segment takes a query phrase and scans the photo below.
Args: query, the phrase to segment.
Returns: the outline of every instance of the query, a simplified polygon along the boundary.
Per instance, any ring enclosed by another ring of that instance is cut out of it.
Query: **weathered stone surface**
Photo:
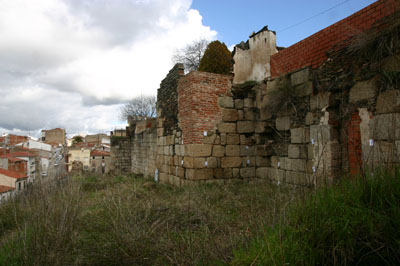
[[[256,115],[253,109],[251,108],[246,108],[242,111],[244,111],[244,120],[255,120],[256,116]]]
[[[277,118],[275,122],[276,126],[276,129],[280,131],[285,131],[290,129],[291,120],[289,115],[285,117],[281,117]]]
[[[227,134],[226,139],[226,144],[231,145],[238,145],[240,142],[239,134]]]
[[[310,141],[314,140],[314,142],[324,142],[332,140],[337,138],[338,137],[338,133],[336,131],[333,126],[327,125],[313,125],[311,126],[310,127]]]
[[[255,166],[256,161],[255,157],[242,157],[242,166],[245,167],[251,167]]]
[[[196,157],[198,158],[194,158],[194,168],[203,168],[207,167],[205,165],[205,160],[206,162],[205,158],[201,157]]]
[[[269,167],[271,166],[271,162],[270,157],[257,156],[256,159],[256,166],[259,167]]]
[[[194,163],[194,158],[192,157],[184,157],[183,160],[184,164],[182,165],[186,168],[195,168]]]
[[[280,159],[281,163],[281,168],[285,170],[291,171],[295,171],[306,172],[307,161],[303,159],[293,159],[285,157],[281,157]]]
[[[256,175],[255,171],[256,172],[254,167],[249,167],[245,168],[241,168],[240,171],[240,177],[245,178],[254,178]]]
[[[240,178],[240,169],[238,168],[233,168],[232,171],[232,178]]]
[[[218,100],[218,104],[220,107],[229,108],[234,108],[234,101],[232,97],[228,97],[227,96],[223,97],[220,97]]]
[[[280,168],[279,161],[280,163],[280,157],[276,156],[271,156],[271,167],[276,168]]]
[[[241,167],[242,161],[241,157],[223,157],[221,161],[221,167],[224,168],[236,168]]]
[[[254,122],[252,121],[238,121],[237,124],[237,131],[240,133],[253,133],[255,128]]]
[[[213,173],[215,178],[220,179],[224,178],[224,173],[223,169],[219,168],[215,168],[214,170],[213,168]]]
[[[208,157],[207,160],[207,164],[209,164],[205,167],[210,168],[217,168],[218,166],[218,161],[216,157]]]
[[[242,99],[235,99],[235,108],[238,109],[242,109],[244,107],[244,103]]]
[[[250,108],[254,107],[254,100],[250,98],[245,98],[244,101],[244,107],[246,108]]]
[[[399,55],[395,55],[387,57],[383,60],[381,67],[382,72],[400,72],[400,64]]]
[[[264,133],[269,131],[269,124],[266,122],[256,122],[255,125],[255,133]]]
[[[245,120],[244,117],[244,111],[242,110],[238,110],[238,120]]]
[[[310,130],[311,129],[302,127],[303,128],[295,128],[290,130],[291,134],[291,143],[306,143],[310,142]]]
[[[211,156],[212,149],[212,145],[208,144],[188,144],[186,145],[185,146],[185,155],[191,157],[206,157]]]
[[[323,108],[329,107],[332,103],[332,96],[331,92],[321,92],[316,95],[310,97],[310,107],[311,111],[320,110],[325,109]]]
[[[393,113],[400,112],[400,91],[398,90],[388,90],[379,94],[377,102],[376,111],[378,114]]]
[[[302,84],[295,87],[295,89],[297,96],[302,97],[308,96],[312,94],[313,92],[313,83],[310,81],[307,82]]]
[[[378,88],[376,84],[376,80],[374,79],[369,79],[371,80],[356,83],[350,90],[349,98],[349,102],[351,103],[355,103],[359,101],[371,99],[376,97],[377,92]]]
[[[218,130],[222,133],[235,133],[236,131],[236,123],[219,123],[218,126]],[[221,140],[222,142],[222,139]]]
[[[288,149],[288,156],[289,158],[302,159],[307,158],[307,151],[306,146],[303,145],[289,144]]]
[[[213,177],[213,169],[203,168],[205,169],[186,169],[186,179],[191,180],[199,180],[212,179]]]
[[[266,167],[260,167],[256,169],[256,177],[261,178],[270,178],[270,180],[273,176],[273,172],[276,170],[274,168]]]
[[[305,118],[305,123],[306,125],[310,125],[314,124],[314,123],[316,119],[316,115],[314,113],[310,112],[308,112]]]
[[[223,109],[222,112],[222,117],[223,121],[228,122],[235,122],[237,121],[239,117],[238,116],[238,111],[235,109]]]
[[[258,145],[256,149],[256,155],[261,156],[271,156],[273,154],[273,150],[271,146],[272,145],[265,144],[263,145]]]
[[[233,173],[232,168],[224,168],[223,170],[223,174],[224,178],[231,178],[233,177]]]
[[[314,145],[312,144],[308,144],[307,147],[307,155],[308,159],[314,159]]]
[[[213,148],[212,156],[217,157],[223,157],[225,154],[225,146],[218,145],[214,145]]]
[[[240,156],[255,156],[255,154],[256,146],[242,145],[240,147]]]
[[[307,82],[310,78],[310,72],[309,68],[306,68],[291,74],[290,78],[291,80],[291,85],[294,86]]]
[[[238,145],[226,145],[225,152],[226,156],[234,157],[236,156],[240,156],[240,146]]]
[[[207,136],[203,137],[203,143],[206,144],[213,144],[216,138],[216,134],[211,133],[210,135],[208,134]]]
[[[400,138],[400,114],[398,113],[394,113],[392,114],[384,114],[378,115],[372,118],[371,123],[370,132],[372,132],[372,135],[375,140],[399,140]]]
[[[304,172],[300,172],[288,171],[287,170],[285,178],[285,182],[288,183],[298,185],[309,185],[310,183],[307,177],[309,176]]]

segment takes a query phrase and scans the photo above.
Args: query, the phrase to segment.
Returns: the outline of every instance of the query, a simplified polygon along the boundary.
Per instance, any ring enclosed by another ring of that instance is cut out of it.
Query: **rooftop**
[[[110,152],[96,150],[92,150],[94,151],[91,151],[91,156],[110,156]]]
[[[15,190],[15,188],[6,186],[0,185],[0,194],[11,191]]]
[[[3,175],[13,178],[20,179],[28,178],[28,176],[24,174],[17,172],[13,171],[0,168],[0,174]]]

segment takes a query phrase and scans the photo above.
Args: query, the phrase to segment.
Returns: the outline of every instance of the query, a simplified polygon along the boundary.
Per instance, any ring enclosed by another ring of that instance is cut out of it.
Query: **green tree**
[[[72,140],[72,145],[79,144],[77,143],[82,143],[83,141],[83,137],[79,135],[77,135],[73,137]]]
[[[231,72],[233,60],[232,55],[225,44],[217,40],[212,42],[208,45],[203,57],[200,62],[198,70],[201,71],[214,73],[221,74],[230,74]]]

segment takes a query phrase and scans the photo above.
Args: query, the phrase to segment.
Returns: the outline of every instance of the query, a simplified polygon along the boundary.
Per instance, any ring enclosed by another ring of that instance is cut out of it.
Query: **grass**
[[[277,186],[264,182],[241,183],[223,186],[213,185],[203,185],[195,187],[179,188],[154,183],[136,176],[77,176],[59,183],[48,185],[35,184],[34,188],[16,199],[0,205],[0,265],[288,265],[354,265],[371,265],[400,264],[400,242],[400,181],[398,174],[379,173],[366,179],[345,179],[336,187],[322,189],[316,193],[291,187]]]

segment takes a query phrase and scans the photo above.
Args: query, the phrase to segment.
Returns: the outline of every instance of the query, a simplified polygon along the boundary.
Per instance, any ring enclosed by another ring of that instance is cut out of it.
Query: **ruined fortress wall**
[[[397,0],[381,0],[374,3],[346,18],[322,30],[299,42],[271,56],[271,73],[273,78],[309,66],[316,68],[329,58],[327,52],[333,48],[341,49],[348,44],[347,40],[353,36],[356,36],[376,25],[376,21],[388,16],[399,10],[399,5]]]
[[[119,173],[127,173],[131,172],[131,164],[132,166],[131,157],[131,141],[129,138],[123,137],[111,137],[111,150],[110,148],[111,156],[111,165],[110,169],[112,172]]]

